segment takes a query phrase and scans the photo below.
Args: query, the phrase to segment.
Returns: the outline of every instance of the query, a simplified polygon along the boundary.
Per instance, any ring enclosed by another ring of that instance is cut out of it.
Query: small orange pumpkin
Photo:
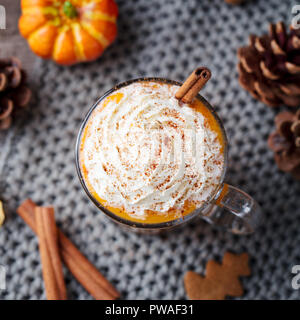
[[[21,0],[22,15],[19,21],[19,29],[21,33],[27,40],[33,52],[43,58],[52,59],[59,64],[66,65],[70,65],[81,62],[94,60],[102,54],[105,48],[113,42],[117,34],[117,30],[116,21],[118,13],[118,9],[114,0]]]

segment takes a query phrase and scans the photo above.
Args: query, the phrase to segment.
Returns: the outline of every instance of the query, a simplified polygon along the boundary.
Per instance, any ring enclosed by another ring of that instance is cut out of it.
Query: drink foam
[[[193,203],[199,208],[215,191],[221,179],[224,163],[223,149],[216,132],[211,129],[202,113],[185,104],[180,103],[174,96],[179,86],[161,83],[144,81],[133,83],[114,92],[108,97],[100,102],[89,118],[80,155],[81,165],[85,167],[86,174],[85,179],[87,183],[99,197],[105,201],[105,205],[124,209],[127,213],[146,218],[149,210],[154,211],[158,214],[166,214],[170,209],[183,210],[186,201]]]

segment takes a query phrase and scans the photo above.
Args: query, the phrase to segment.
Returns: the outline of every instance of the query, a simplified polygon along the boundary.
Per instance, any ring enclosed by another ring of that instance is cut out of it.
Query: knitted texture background
[[[29,197],[42,205],[53,204],[56,209],[56,217],[60,227],[95,265],[120,291],[123,299],[186,299],[182,277],[188,269],[204,274],[206,262],[210,259],[220,260],[226,250],[238,253],[247,251],[251,258],[252,277],[242,279],[245,290],[244,299],[299,299],[300,292],[291,288],[292,266],[300,263],[300,183],[278,170],[274,162],[272,153],[267,147],[267,136],[274,128],[273,121],[276,111],[251,98],[250,94],[242,89],[238,82],[236,49],[247,43],[249,33],[262,34],[267,32],[269,22],[284,21],[289,24],[292,18],[291,8],[295,1],[285,0],[250,0],[242,6],[231,6],[220,0],[150,0],[117,0],[119,7],[119,35],[117,40],[96,62],[70,67],[60,67],[51,62],[35,58],[30,84],[36,95],[28,112],[16,121],[10,131],[1,135],[0,171],[1,175],[0,193],[7,213],[6,223],[0,230],[0,265],[7,267],[7,289],[0,292],[0,299],[45,299],[37,240],[27,225],[16,215],[15,210],[22,201]],[[214,228],[199,219],[179,230],[158,236],[146,236],[123,231],[99,212],[84,193],[77,177],[74,161],[75,140],[82,120],[93,103],[107,90],[119,82],[142,76],[159,76],[181,81],[196,67],[205,65],[211,68],[213,76],[202,93],[215,107],[224,123],[229,141],[229,167],[226,181],[250,193],[262,205],[266,219],[262,227],[253,235],[244,237],[236,236]],[[92,299],[89,295],[65,269],[69,299]]]

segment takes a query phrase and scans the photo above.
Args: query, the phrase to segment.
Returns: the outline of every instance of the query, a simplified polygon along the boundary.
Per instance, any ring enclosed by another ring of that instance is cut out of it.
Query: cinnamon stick
[[[178,90],[175,95],[176,98],[184,103],[191,104],[198,93],[203,87],[211,77],[211,72],[208,68],[204,67],[200,67],[196,69],[195,69]]]
[[[116,290],[109,282],[86,258],[73,244],[60,230],[59,235],[62,256],[65,264],[75,277],[82,285],[95,299],[100,300],[112,300],[118,298],[120,295]]]
[[[35,207],[35,216],[36,222],[37,234],[39,238],[39,246],[42,264],[43,276],[45,285],[47,300],[66,300],[67,296],[63,273],[61,260],[59,252],[58,243],[58,235],[56,225],[55,223],[54,210],[52,207]]]
[[[99,279],[99,271],[96,278],[90,275],[85,267],[87,265],[83,265],[79,262],[77,262],[73,255],[71,255],[69,251],[63,251],[64,264],[68,267],[74,276],[91,295],[97,300],[112,300],[118,297],[116,294],[112,295],[110,291],[109,292],[106,287],[104,290],[105,283],[101,281],[103,280],[98,281]]]
[[[64,263],[75,277],[83,286],[95,299],[100,300],[104,299],[109,300],[117,299],[120,295],[119,293],[109,282],[87,259],[76,247],[63,233],[62,231],[58,229],[58,237],[61,255]],[[31,199],[27,199],[21,204],[17,210],[17,212],[35,233],[37,233],[36,224],[34,213],[36,205]]]

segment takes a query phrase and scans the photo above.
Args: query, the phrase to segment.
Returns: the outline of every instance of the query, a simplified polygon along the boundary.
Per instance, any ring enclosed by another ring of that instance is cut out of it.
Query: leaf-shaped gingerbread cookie
[[[186,292],[190,300],[223,300],[227,296],[232,296],[237,297],[243,295],[243,288],[239,279],[240,276],[249,276],[251,272],[248,265],[249,255],[245,253],[237,255],[227,252],[223,258],[223,263],[220,264],[212,260],[207,262],[206,271],[206,278],[194,272],[189,271],[185,274],[184,281]]]

